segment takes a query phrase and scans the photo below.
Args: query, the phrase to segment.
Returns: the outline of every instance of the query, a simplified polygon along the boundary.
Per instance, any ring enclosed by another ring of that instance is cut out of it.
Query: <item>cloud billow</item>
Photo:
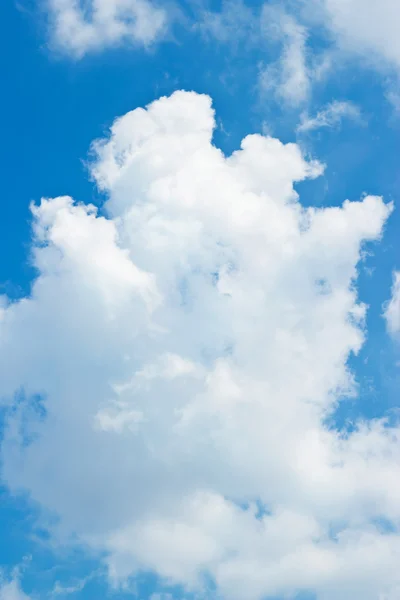
[[[319,176],[324,168],[316,161],[306,161],[297,145],[258,135],[246,136],[239,150],[228,157],[212,144],[214,114],[208,96],[180,91],[115,120],[108,138],[93,143],[92,175],[107,194],[106,217],[98,216],[95,208],[64,197],[46,199],[32,208],[34,219],[33,261],[39,273],[28,298],[3,305],[1,323],[1,395],[9,401],[22,387],[27,399],[10,413],[3,448],[3,477],[12,491],[23,490],[49,514],[58,517],[54,535],[74,537],[105,554],[111,578],[121,581],[144,568],[195,591],[202,588],[205,573],[225,597],[249,600],[310,590],[323,600],[394,598],[400,582],[398,572],[400,545],[399,430],[379,420],[359,424],[350,435],[326,428],[325,422],[343,396],[357,393],[347,361],[363,345],[366,307],[357,299],[357,269],[363,243],[379,239],[392,207],[373,195],[332,208],[304,208],[293,186],[298,181]],[[42,398],[45,416],[28,400],[37,394]],[[382,517],[392,526],[390,532],[381,528]]]

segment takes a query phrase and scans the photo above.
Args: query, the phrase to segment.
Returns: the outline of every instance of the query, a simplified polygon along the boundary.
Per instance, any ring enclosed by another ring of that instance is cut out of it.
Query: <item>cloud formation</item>
[[[238,0],[225,0],[218,11],[202,11],[195,29],[201,31],[206,37],[236,48],[240,46],[244,55],[256,47],[260,54],[258,69],[258,90],[264,98],[271,97],[290,108],[299,108],[310,100],[313,84],[322,79],[330,68],[330,57],[327,52],[313,51],[309,44],[310,31],[306,25],[299,20],[300,15],[286,10],[284,6],[273,3],[266,3],[260,7],[251,7]],[[250,60],[254,61],[254,55]]]
[[[373,0],[317,0],[313,3],[320,6],[327,27],[333,32],[339,44],[345,49],[358,54],[365,60],[371,63],[385,62],[396,69],[400,69],[400,43],[397,25],[400,19],[400,4],[395,0],[383,0],[378,3]]]
[[[396,335],[400,333],[400,272],[394,272],[392,291],[390,300],[385,309],[385,316],[389,332],[393,335]]]
[[[15,576],[10,579],[5,578],[2,576],[0,576],[0,600],[29,600],[29,598],[23,591],[20,586],[19,579]]]
[[[167,23],[167,16],[165,11],[147,0],[90,0],[89,4],[80,0],[48,0],[51,42],[56,48],[79,59],[88,53],[95,52],[127,42],[135,46],[148,47],[160,39],[165,31]]]
[[[322,128],[331,128],[340,125],[343,118],[346,118],[359,121],[361,116],[359,107],[350,102],[344,101],[334,101],[318,111],[315,117],[309,117],[306,113],[302,115],[301,121],[296,131],[302,133]]]
[[[57,521],[53,535],[74,536],[105,554],[111,578],[122,580],[142,569],[152,569],[167,581],[198,590],[210,576],[224,597],[241,600],[312,591],[322,600],[395,598],[399,588],[400,454],[399,429],[379,420],[356,424],[352,432],[342,433],[326,424],[343,396],[356,394],[356,384],[346,361],[363,346],[366,307],[357,300],[357,269],[363,244],[379,239],[392,207],[373,195],[332,208],[304,208],[294,188],[295,182],[321,175],[321,164],[306,161],[297,145],[258,135],[247,136],[238,151],[227,157],[211,143],[215,122],[210,97],[181,91],[117,118],[107,139],[95,142],[92,176],[108,196],[105,218],[92,206],[77,204],[69,197],[46,199],[32,209],[34,220],[33,258],[38,274],[29,297],[3,306],[0,324],[0,393],[11,409],[2,449],[2,476],[13,491],[24,490]]]
[[[300,107],[312,99],[314,85],[327,79],[332,69],[356,58],[368,66],[384,73],[388,99],[396,109],[398,105],[398,76],[400,65],[400,47],[397,34],[397,23],[400,17],[400,4],[395,0],[386,0],[379,4],[371,0],[313,0],[309,2],[269,2],[257,7],[247,5],[239,0],[226,0],[219,11],[203,11],[199,18],[199,25],[194,29],[200,29],[219,42],[235,45],[241,42],[245,53],[250,48],[257,47],[260,53],[259,88],[266,98],[271,95],[291,108]],[[250,61],[255,57],[248,53]],[[278,50],[278,58],[273,57]]]
[[[296,106],[304,102],[308,99],[310,91],[310,79],[311,75],[307,60],[306,46],[308,34],[307,29],[292,16],[276,5],[264,4],[261,18],[263,33],[269,41],[276,41],[281,44],[281,52],[277,63],[268,64],[260,73],[260,85],[262,90],[267,91],[272,90],[282,100],[291,105]]]

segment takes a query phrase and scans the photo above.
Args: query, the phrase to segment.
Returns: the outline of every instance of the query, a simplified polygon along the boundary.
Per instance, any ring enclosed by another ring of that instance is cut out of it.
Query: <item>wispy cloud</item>
[[[345,118],[361,122],[361,113],[359,107],[353,103],[346,101],[334,101],[318,111],[314,117],[309,117],[306,112],[302,116],[301,121],[297,128],[297,132],[303,133],[322,128],[330,128],[339,126],[342,120]]]
[[[400,70],[400,43],[398,33],[398,24],[400,20],[400,3],[396,0],[382,0],[378,3],[374,0],[330,0],[313,0],[313,4],[317,6],[320,10],[319,14],[322,18],[326,26],[334,34],[336,41],[343,49],[358,55],[366,62],[378,66],[382,61]]]
[[[206,36],[221,43],[226,43],[234,45],[240,42],[245,42],[251,44],[259,43],[260,39],[260,23],[259,16],[256,10],[248,6],[241,0],[223,0],[220,11],[206,10],[201,10],[194,25],[194,29],[199,31]]]
[[[391,292],[391,297],[384,310],[384,314],[387,324],[388,331],[393,335],[398,335],[400,332],[400,272],[396,271],[393,275],[393,284]]]
[[[262,14],[262,26],[264,34],[268,40],[278,42],[281,46],[281,54],[278,61],[263,68],[260,73],[259,84],[262,91],[274,93],[290,105],[298,105],[308,100],[310,89],[310,74],[307,62],[306,44],[308,35],[305,27],[296,21],[294,17],[275,5],[265,5]]]

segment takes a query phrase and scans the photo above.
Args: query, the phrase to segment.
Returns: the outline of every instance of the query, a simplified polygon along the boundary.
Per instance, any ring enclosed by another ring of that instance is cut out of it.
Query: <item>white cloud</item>
[[[234,47],[240,45],[245,51],[252,47],[257,47],[269,61],[259,67],[258,87],[262,94],[271,94],[291,106],[297,106],[308,100],[312,81],[323,76],[327,63],[326,57],[321,61],[320,55],[309,60],[307,48],[308,30],[278,4],[265,4],[259,9],[245,5],[241,0],[225,0],[219,11],[204,11],[200,13],[199,20],[195,28],[220,43],[226,43]],[[280,57],[276,60],[269,58],[277,51]]]
[[[395,272],[394,274],[393,283],[390,300],[385,308],[385,313],[384,313],[386,320],[388,329],[391,334],[395,335],[400,332],[400,272]]]
[[[372,196],[334,208],[303,209],[292,184],[319,175],[322,166],[306,162],[297,146],[257,135],[245,137],[240,150],[227,158],[211,143],[214,117],[208,96],[179,92],[122,116],[113,125],[109,139],[96,143],[92,173],[108,196],[107,218],[97,216],[94,208],[75,204],[68,196],[44,201],[33,210],[35,221],[34,261],[39,274],[29,297],[5,307],[0,326],[0,395],[9,401],[23,387],[26,396],[10,414],[2,452],[3,478],[13,491],[26,490],[36,502],[60,520],[54,535],[75,534],[85,543],[106,553],[111,578],[124,579],[141,568],[152,569],[169,581],[197,588],[206,573],[225,597],[241,600],[312,590],[323,600],[373,600],[394,593],[399,583],[400,536],[400,431],[379,421],[362,424],[346,437],[323,425],[343,394],[356,392],[346,360],[363,345],[365,307],[357,301],[356,278],[363,243],[378,239],[392,207]],[[28,399],[42,394],[46,416]],[[395,529],[391,534],[381,528],[386,521]]]
[[[29,598],[23,591],[20,586],[19,580],[16,576],[10,579],[4,578],[2,575],[0,578],[0,600],[29,600]]]
[[[397,69],[400,68],[400,39],[398,35],[398,24],[400,20],[400,3],[396,0],[383,0],[379,2],[372,0],[315,0],[323,10],[326,25],[333,31],[340,45],[344,48],[361,56],[365,60],[374,63],[383,61]]]
[[[276,40],[282,44],[281,56],[277,62],[268,65],[261,70],[259,83],[264,92],[273,91],[288,104],[296,106],[304,102],[308,99],[310,91],[310,78],[311,74],[307,62],[306,44],[308,35],[305,27],[296,21],[294,17],[275,5],[265,4],[263,10],[261,19],[265,37],[271,41]]]
[[[359,121],[361,116],[359,107],[350,102],[344,101],[334,101],[316,113],[316,117],[310,117],[306,114],[303,114],[301,121],[297,129],[298,132],[306,132],[325,127],[331,128],[339,125],[344,117],[354,120]]]
[[[167,16],[165,11],[147,0],[90,0],[88,4],[82,0],[48,0],[48,4],[50,19],[50,32],[53,45],[62,51],[72,55],[76,58],[81,58],[85,54],[116,46],[124,42],[139,46],[147,47],[160,39],[164,35],[167,22]]]

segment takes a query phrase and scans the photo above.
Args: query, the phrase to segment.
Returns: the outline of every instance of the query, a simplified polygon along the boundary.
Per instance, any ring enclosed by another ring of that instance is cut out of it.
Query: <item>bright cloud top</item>
[[[76,58],[80,58],[87,53],[97,51],[126,42],[145,47],[151,45],[161,37],[165,31],[167,20],[165,11],[157,7],[147,0],[91,0],[89,5],[81,0],[48,0],[51,25],[51,35],[53,44],[60,49]]]
[[[365,305],[359,304],[355,285],[362,244],[379,238],[392,207],[372,195],[359,202],[345,202],[341,208],[303,208],[292,184],[319,175],[323,168],[316,162],[307,162],[296,145],[257,135],[245,137],[240,150],[227,157],[211,143],[215,120],[209,97],[180,91],[117,119],[107,140],[96,142],[92,174],[108,195],[107,218],[98,216],[94,207],[76,204],[68,196],[43,201],[34,208],[34,259],[38,274],[29,298],[3,306],[0,337],[1,395],[10,402],[17,391],[19,400],[9,416],[3,448],[3,476],[12,490],[23,490],[58,520],[55,535],[76,534],[81,541],[105,553],[111,577],[122,580],[141,569],[152,569],[167,580],[198,589],[207,574],[225,597],[241,600],[313,590],[322,600],[394,598],[399,581],[400,465],[399,430],[379,421],[361,424],[346,436],[323,425],[343,395],[356,391],[346,360],[363,345]]]

